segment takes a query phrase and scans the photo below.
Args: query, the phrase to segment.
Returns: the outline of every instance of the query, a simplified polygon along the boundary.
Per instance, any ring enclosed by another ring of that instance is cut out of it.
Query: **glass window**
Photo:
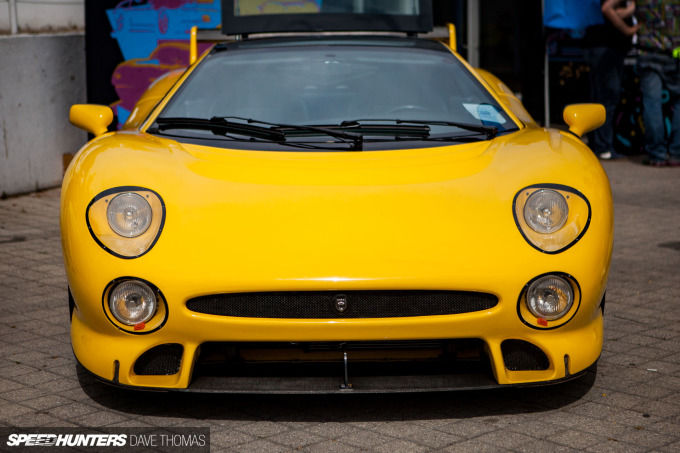
[[[344,122],[363,120],[403,120],[442,121],[495,126],[501,131],[517,127],[503,110],[459,61],[451,53],[414,47],[317,45],[229,50],[215,53],[205,59],[162,112],[161,117],[187,117],[191,118],[240,117],[275,123],[301,125],[339,125]],[[433,126],[433,133],[450,132],[451,127]]]

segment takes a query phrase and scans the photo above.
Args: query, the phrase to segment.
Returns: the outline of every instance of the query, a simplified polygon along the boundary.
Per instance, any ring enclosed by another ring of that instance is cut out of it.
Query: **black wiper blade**
[[[157,118],[153,126],[147,130],[152,133],[170,129],[188,129],[207,130],[216,135],[224,135],[228,133],[232,133],[265,140],[277,142],[283,142],[287,139],[284,133],[275,129],[236,122],[214,117],[210,119],[181,117],[168,117],[164,118]]]
[[[322,126],[298,125],[272,123],[258,120],[233,116],[226,117],[212,118],[226,121],[230,119],[235,119],[246,122],[245,126],[254,123],[272,126],[269,130],[280,132],[285,136],[298,135],[309,135],[309,133],[320,133],[335,138],[343,140],[348,140],[352,142],[350,150],[360,151],[363,150],[363,135],[349,132],[335,130]]]
[[[489,140],[495,137],[498,133],[498,128],[494,126],[477,125],[473,124],[436,120],[412,120],[390,119],[360,119],[356,120],[343,122],[343,124],[349,124],[365,122],[392,122],[398,125],[407,124],[415,124],[433,126],[450,126],[474,132],[485,134]]]
[[[369,136],[388,136],[427,138],[430,135],[431,129],[428,125],[422,125],[386,124],[362,124],[357,121],[344,121],[339,125],[329,125],[317,126],[329,129],[338,130],[357,131]]]

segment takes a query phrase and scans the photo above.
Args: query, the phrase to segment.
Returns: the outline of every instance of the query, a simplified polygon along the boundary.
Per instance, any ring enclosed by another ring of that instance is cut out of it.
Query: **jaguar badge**
[[[333,299],[333,308],[336,312],[341,313],[343,313],[347,311],[348,307],[348,300],[346,295],[342,294],[337,294]]]

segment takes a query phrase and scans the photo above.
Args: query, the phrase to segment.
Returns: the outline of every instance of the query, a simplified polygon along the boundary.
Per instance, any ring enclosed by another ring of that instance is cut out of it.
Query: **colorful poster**
[[[106,11],[112,30],[111,36],[116,39],[125,60],[116,67],[111,80],[119,99],[112,107],[118,119],[119,126],[125,122],[137,101],[152,82],[164,74],[175,69],[188,67],[189,61],[189,36],[191,27],[196,26],[207,29],[217,29],[221,22],[221,0],[123,0],[112,9]],[[205,43],[199,50],[210,45]]]

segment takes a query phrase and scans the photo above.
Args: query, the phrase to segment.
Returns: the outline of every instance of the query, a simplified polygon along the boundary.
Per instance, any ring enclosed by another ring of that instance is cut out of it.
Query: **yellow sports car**
[[[275,393],[421,391],[553,383],[579,376],[598,360],[602,347],[604,300],[613,239],[612,197],[606,173],[580,136],[604,122],[604,109],[598,105],[573,105],[564,110],[569,131],[539,128],[509,89],[490,73],[470,67],[456,52],[453,39],[445,43],[409,36],[352,33],[250,38],[215,45],[185,72],[174,72],[157,81],[142,98],[121,131],[106,132],[113,115],[107,106],[73,105],[70,120],[96,137],[79,151],[67,171],[62,189],[61,224],[65,264],[70,291],[72,346],[78,361],[99,379],[123,387],[176,390]]]

